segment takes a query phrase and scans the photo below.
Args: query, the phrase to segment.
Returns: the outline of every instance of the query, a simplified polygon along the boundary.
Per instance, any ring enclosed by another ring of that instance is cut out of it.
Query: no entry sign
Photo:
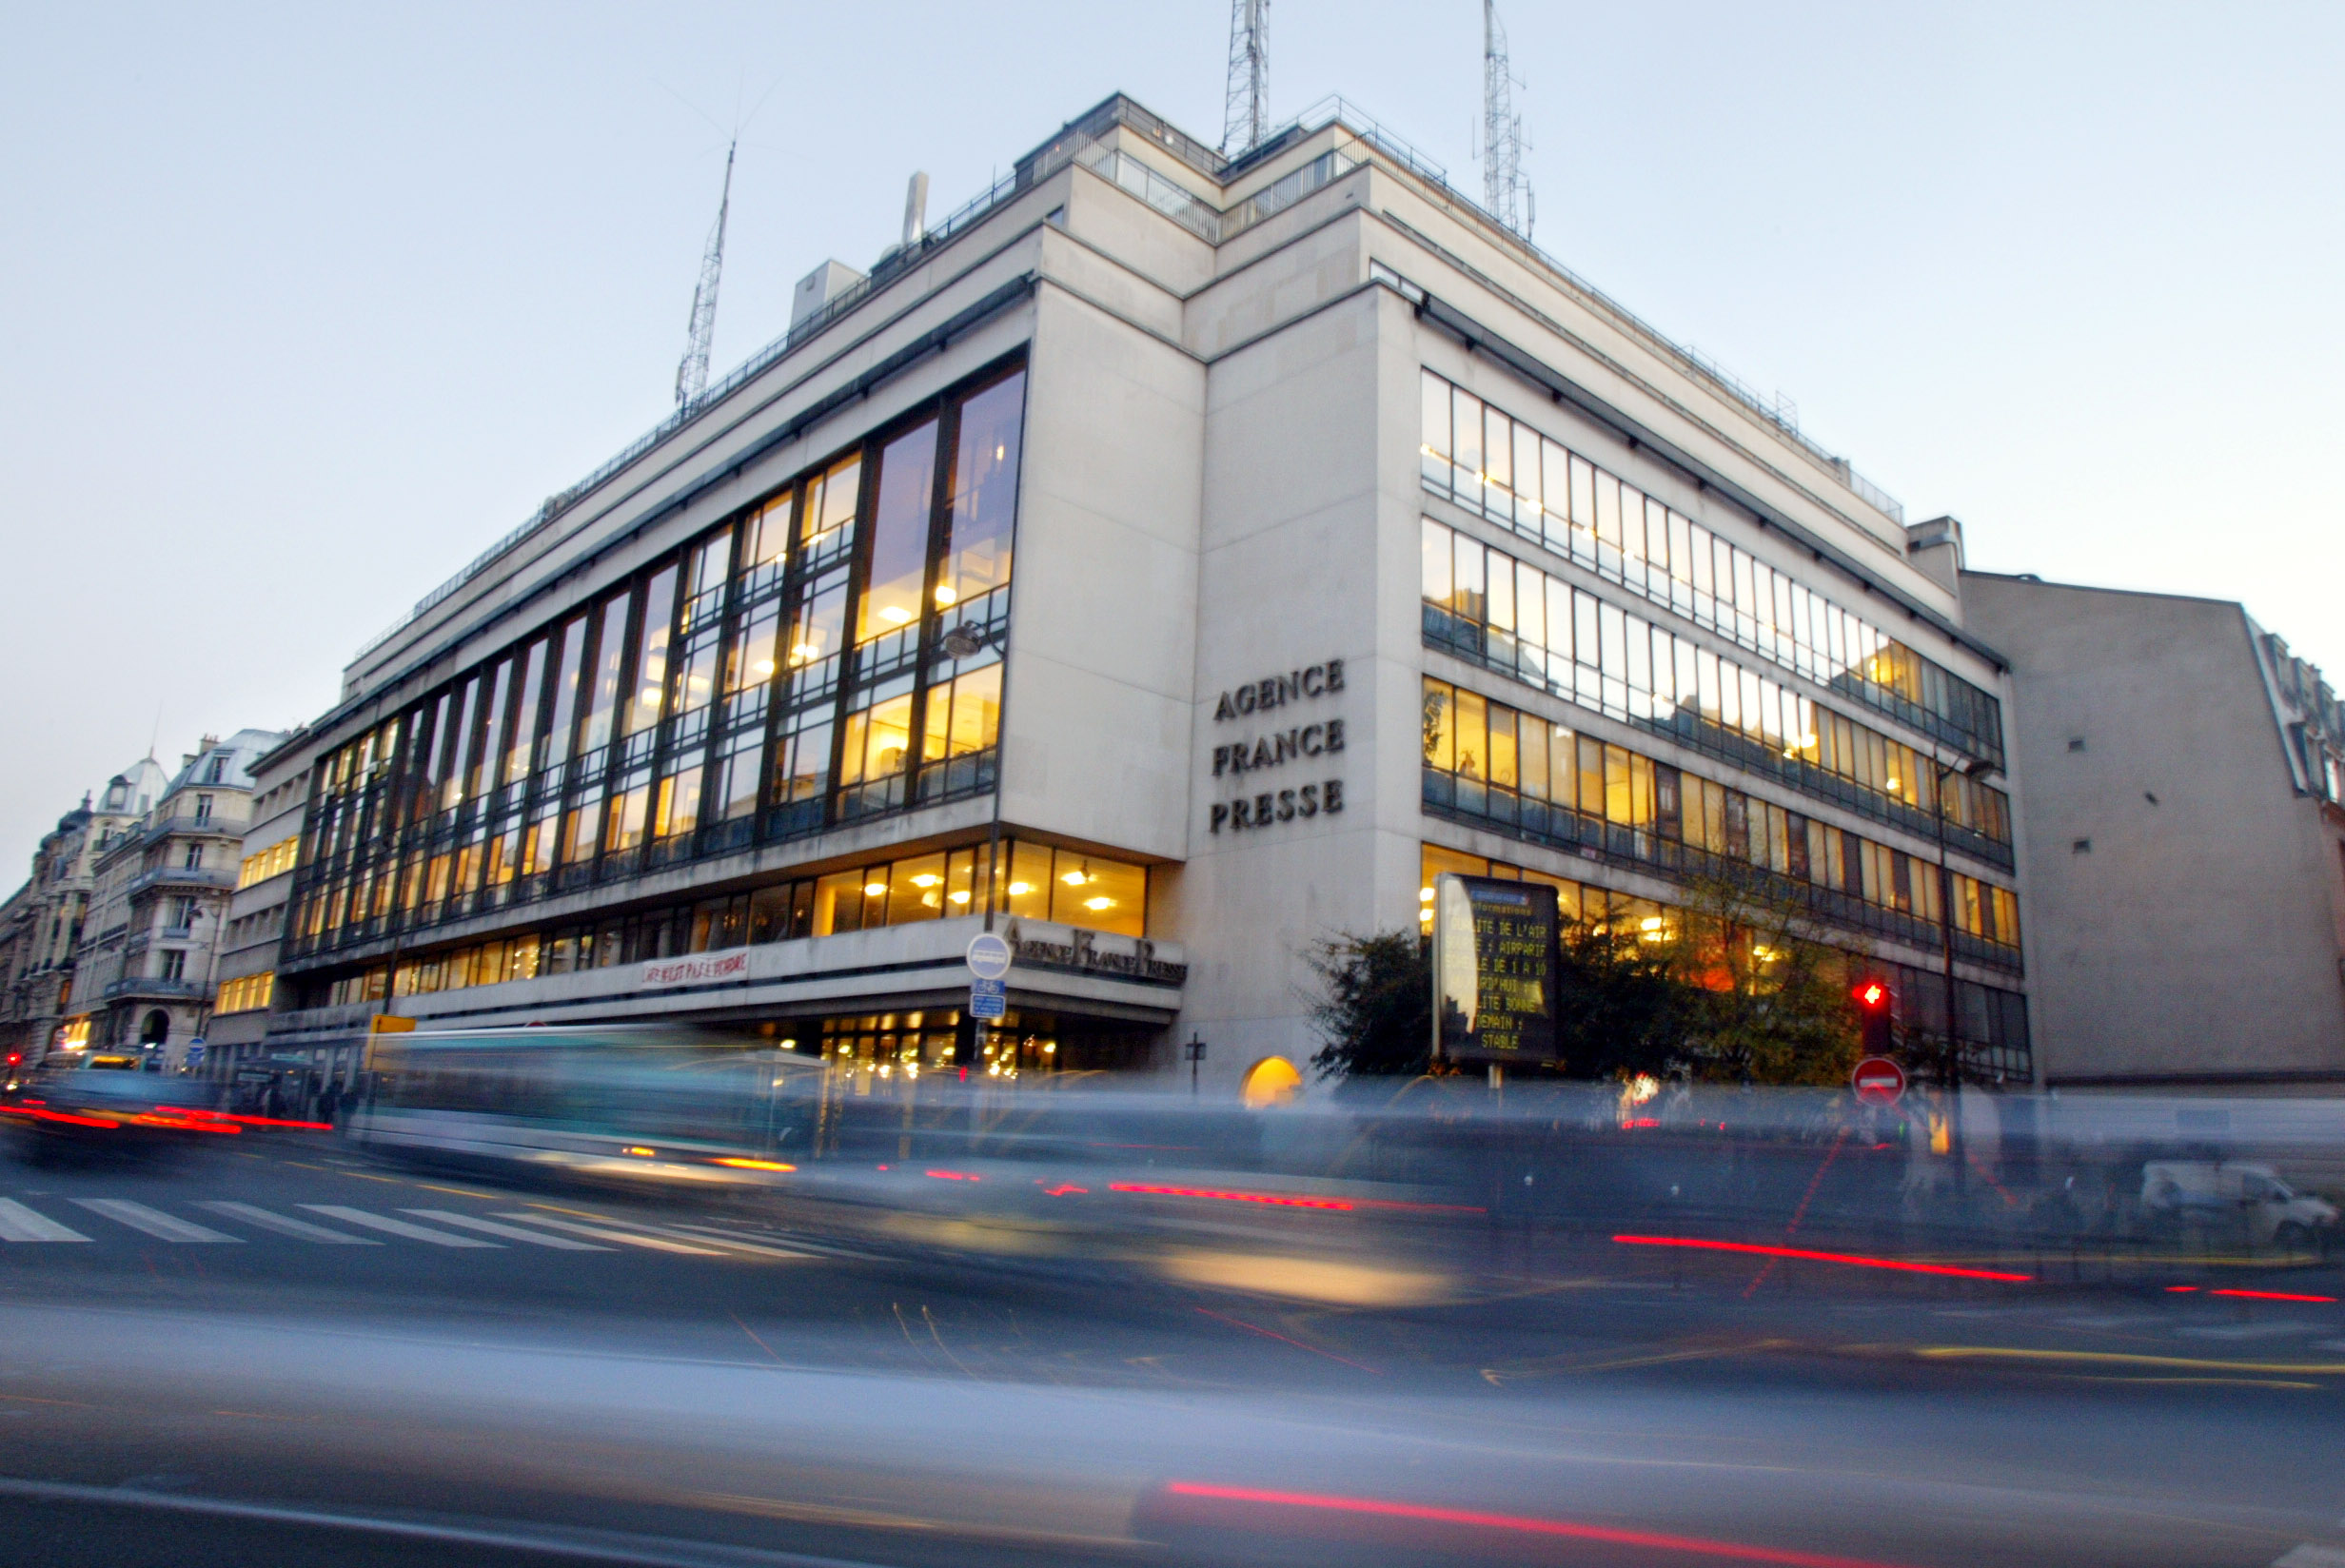
[[[1906,1088],[1906,1074],[1902,1066],[1894,1060],[1882,1057],[1868,1057],[1858,1063],[1851,1075],[1851,1083],[1856,1098],[1862,1103],[1886,1106],[1896,1104]]]

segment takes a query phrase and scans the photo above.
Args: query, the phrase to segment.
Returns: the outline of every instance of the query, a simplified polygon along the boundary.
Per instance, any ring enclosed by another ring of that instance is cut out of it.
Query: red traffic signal
[[[1894,995],[1886,983],[1878,978],[1865,978],[1853,987],[1851,994],[1859,1009],[1862,1036],[1862,1043],[1864,1055],[1869,1058],[1886,1055],[1893,1049],[1892,1021]]]

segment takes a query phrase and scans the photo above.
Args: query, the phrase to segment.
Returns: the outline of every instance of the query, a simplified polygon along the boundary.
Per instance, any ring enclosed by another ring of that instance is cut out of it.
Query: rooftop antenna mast
[[[678,369],[674,391],[679,407],[687,406],[704,393],[708,384],[714,326],[729,206],[729,193],[739,136],[729,144],[719,213],[706,248],[693,300],[687,345]]]
[[[1531,190],[1522,169],[1522,156],[1527,146],[1521,115],[1512,106],[1512,89],[1522,84],[1512,76],[1506,31],[1499,20],[1494,0],[1484,0],[1485,42],[1485,89],[1483,148],[1486,207],[1503,225],[1528,241],[1536,213]]]
[[[1261,144],[1268,132],[1267,17],[1270,0],[1232,0],[1224,134],[1220,151],[1234,158]]]

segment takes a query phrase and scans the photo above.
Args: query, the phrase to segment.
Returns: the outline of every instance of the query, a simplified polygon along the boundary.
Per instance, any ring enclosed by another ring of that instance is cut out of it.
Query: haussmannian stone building
[[[185,1069],[202,1059],[192,1054],[210,1017],[215,981],[214,963],[223,942],[230,892],[234,888],[253,783],[249,769],[255,759],[286,738],[276,732],[243,730],[224,741],[208,736],[166,783],[148,813],[112,833],[96,855],[89,912],[77,956],[79,989],[68,1028],[89,1047],[145,1053],[160,1071]]]
[[[0,911],[0,1055],[16,1054],[25,1068],[36,1068],[55,1052],[87,1044],[88,1016],[77,984],[77,963],[89,910],[98,858],[119,834],[150,811],[168,780],[154,759],[146,756],[115,775],[57,822],[33,853],[30,878]]]

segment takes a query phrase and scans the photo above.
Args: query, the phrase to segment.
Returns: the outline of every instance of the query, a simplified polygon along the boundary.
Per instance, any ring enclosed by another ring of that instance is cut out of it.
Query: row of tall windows
[[[237,886],[241,890],[293,869],[297,863],[301,840],[296,834],[268,848],[245,856],[241,862]]]
[[[1722,636],[1764,658],[1915,727],[1972,756],[2003,762],[1998,698],[1577,454],[1428,370],[1422,373],[1422,475],[1428,488]]]
[[[1420,927],[1430,935],[1437,875],[1448,872],[1541,884],[1556,888],[1563,919],[1634,940],[1661,943],[1673,937],[1680,912],[1670,906],[1427,843],[1421,847]],[[2023,994],[1957,978],[1952,1027],[1968,1070],[1979,1077],[2023,1083],[2032,1081],[2032,1052]],[[1866,953],[1848,955],[1849,976],[1877,973],[1890,981],[1900,1020],[1926,1033],[1945,1038],[1948,1023],[1943,973],[1883,962]]]
[[[324,982],[311,1006],[344,1005],[593,970],[641,961],[985,912],[989,888],[996,913],[1138,937],[1145,933],[1148,869],[1138,864],[1022,840],[1004,840],[996,877],[990,844],[929,853],[775,884],[745,892],[549,929],[414,956]]]
[[[1422,594],[1428,644],[1622,720],[1640,725],[1852,810],[1920,833],[1935,833],[1933,811],[1940,772],[1924,754],[1819,704],[1787,685],[1429,519],[1422,520]],[[1949,839],[1958,849],[2003,869],[2013,866],[2008,797],[2000,791],[1955,771],[1943,780],[1943,802]]]
[[[230,979],[222,983],[214,1010],[217,1015],[266,1009],[269,1005],[274,982],[273,972],[263,973]]]
[[[1943,911],[1937,865],[1482,696],[1429,677],[1423,685],[1424,798],[1431,810],[1500,828],[1535,842],[1587,849],[1677,872],[1750,868],[1773,876],[1820,919],[1935,947]],[[2017,901],[2009,890],[1962,873],[1951,872],[1957,951],[1980,962],[2013,968],[2020,962]]]
[[[304,843],[292,936],[297,952],[321,951],[840,823],[990,790],[994,785],[1025,380],[1016,367],[956,394],[809,473],[589,603],[575,607],[322,759]]]

